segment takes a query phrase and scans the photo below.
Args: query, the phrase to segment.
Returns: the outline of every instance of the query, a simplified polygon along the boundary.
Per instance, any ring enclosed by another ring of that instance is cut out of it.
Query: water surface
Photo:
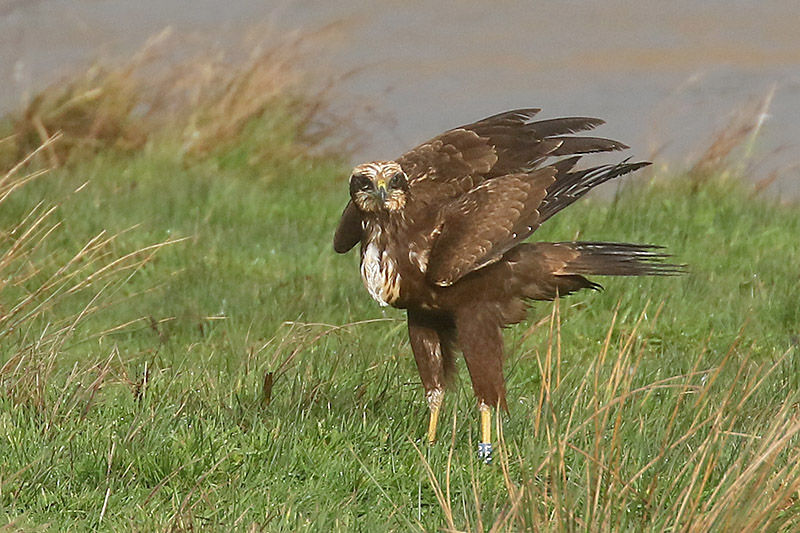
[[[756,151],[765,160],[753,168],[754,180],[782,168],[782,177],[772,190],[778,194],[797,194],[800,171],[788,168],[800,161],[800,3],[795,0],[753,1],[734,0],[610,1],[599,2],[502,0],[494,2],[457,0],[434,2],[350,1],[328,2],[304,0],[276,2],[249,0],[0,0],[0,73],[7,82],[0,96],[0,110],[9,110],[35,90],[99,56],[122,57],[139,48],[147,37],[171,24],[179,32],[225,43],[259,22],[267,21],[279,29],[313,30],[334,23],[329,48],[307,66],[326,77],[357,70],[339,82],[338,98],[376,109],[373,119],[363,124],[370,138],[353,158],[389,158],[444,129],[516,106],[541,106],[546,117],[569,114],[598,116],[608,120],[601,133],[631,144],[634,154],[679,166],[703,151],[712,133],[723,126],[737,108],[776,89]]]

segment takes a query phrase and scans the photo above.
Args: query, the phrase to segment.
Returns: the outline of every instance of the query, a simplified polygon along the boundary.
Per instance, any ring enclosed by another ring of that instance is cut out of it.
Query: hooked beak
[[[385,180],[377,180],[377,184],[376,190],[377,194],[381,201],[381,203],[385,203],[385,202],[388,197],[388,191]]]

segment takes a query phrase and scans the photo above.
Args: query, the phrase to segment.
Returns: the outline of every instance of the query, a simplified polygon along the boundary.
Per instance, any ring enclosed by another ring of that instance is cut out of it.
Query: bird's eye
[[[403,172],[398,172],[392,176],[389,182],[389,187],[394,188],[399,188],[404,186],[406,182],[405,176]]]
[[[363,175],[359,174],[355,174],[351,176],[350,183],[350,188],[352,192],[359,191],[366,191],[371,190],[374,186],[371,180],[367,177]]]

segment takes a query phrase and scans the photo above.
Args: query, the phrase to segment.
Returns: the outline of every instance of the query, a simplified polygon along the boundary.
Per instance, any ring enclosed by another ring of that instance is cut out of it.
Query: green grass
[[[308,157],[294,143],[291,119],[274,111],[239,144],[187,165],[173,145],[151,143],[132,156],[110,150],[37,178],[1,203],[2,254],[14,243],[14,229],[39,201],[59,206],[46,222],[57,226],[2,272],[7,281],[31,271],[27,280],[1,286],[3,314],[75,256],[75,282],[111,264],[106,282],[37,296],[28,318],[11,329],[1,320],[0,371],[0,516],[10,530],[183,530],[356,531],[466,529],[569,531],[734,531],[742,523],[767,532],[800,528],[798,441],[800,285],[800,210],[754,197],[736,180],[712,180],[692,193],[685,178],[641,179],[610,202],[586,199],[546,224],[535,236],[543,240],[612,240],[663,244],[690,268],[686,277],[656,279],[601,279],[606,291],[581,293],[555,304],[536,303],[529,322],[506,331],[510,414],[503,417],[504,440],[494,467],[479,466],[475,459],[477,416],[466,370],[447,396],[439,443],[428,448],[423,442],[427,413],[399,311],[378,308],[360,285],[356,254],[336,256],[330,239],[347,195],[347,169],[334,160]],[[90,260],[80,250],[99,233],[114,237]],[[138,251],[125,269],[114,266],[115,258],[166,241],[154,254]],[[267,145],[275,155],[251,164],[249,152]],[[264,383],[267,372],[274,378],[267,403]]]

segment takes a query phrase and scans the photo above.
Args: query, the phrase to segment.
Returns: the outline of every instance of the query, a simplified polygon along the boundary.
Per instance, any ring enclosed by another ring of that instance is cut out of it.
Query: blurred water
[[[609,122],[600,132],[630,144],[638,157],[647,157],[657,151],[659,159],[678,166],[705,149],[713,132],[724,125],[732,112],[751,100],[764,97],[774,85],[777,89],[755,152],[765,159],[752,171],[755,180],[782,169],[782,177],[771,190],[781,195],[800,194],[800,169],[789,167],[800,162],[800,1],[792,0],[621,1],[609,0],[603,2],[502,0],[493,2],[464,0],[392,2],[388,0],[323,2],[307,0],[272,2],[249,0],[0,0],[0,74],[6,82],[0,94],[0,111],[15,107],[29,93],[99,56],[121,57],[139,48],[148,36],[171,24],[180,32],[225,43],[258,21],[270,21],[278,28],[314,29],[337,22],[330,34],[330,50],[319,55],[309,66],[327,76],[357,70],[338,84],[339,97],[376,109],[376,119],[363,125],[371,137],[354,158],[389,158],[447,128],[516,106],[538,106],[546,117],[569,114],[599,116]]]

